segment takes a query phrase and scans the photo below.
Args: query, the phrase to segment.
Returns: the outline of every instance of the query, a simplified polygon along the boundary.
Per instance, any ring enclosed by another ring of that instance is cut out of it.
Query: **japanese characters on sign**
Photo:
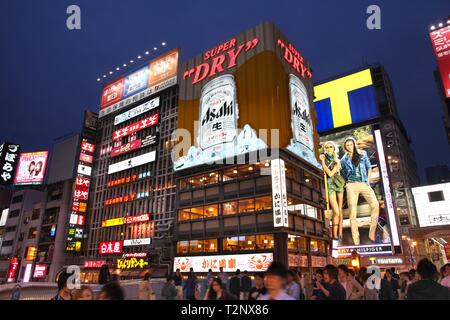
[[[124,218],[122,217],[118,218],[110,219],[102,221],[102,227],[109,227],[113,226],[122,225],[124,224]]]
[[[188,272],[192,267],[195,272],[208,272],[209,268],[214,272],[218,272],[222,266],[224,272],[233,272],[237,269],[244,270],[251,272],[262,272],[267,270],[273,260],[273,253],[259,253],[257,254],[220,255],[205,256],[175,257],[173,270],[180,269],[181,272]]]
[[[414,198],[419,226],[422,227],[433,227],[450,225],[450,183],[443,183],[441,184],[436,184],[427,186],[412,188],[412,193]]]
[[[129,152],[137,149],[141,147],[141,139],[136,139],[138,140],[134,140],[125,144],[112,149],[111,152],[110,157],[112,158]]]
[[[125,258],[145,258],[147,257],[147,253],[145,252],[137,252],[133,253],[126,253],[122,256]]]
[[[450,25],[431,32],[430,36],[437,60],[446,97],[450,99]]]
[[[84,262],[84,268],[93,269],[98,268],[100,268],[104,265],[106,265],[106,260],[88,260]]]
[[[125,78],[121,78],[104,87],[101,99],[100,110],[104,108],[121,100],[123,95],[124,79]]]
[[[147,214],[143,214],[135,216],[128,216],[124,218],[124,223],[127,224],[137,223],[141,222],[145,222],[150,221],[150,214],[146,213]]]
[[[0,145],[0,185],[10,185],[13,181],[14,176],[18,162],[19,158],[20,145],[6,142]]]
[[[288,227],[288,208],[286,186],[285,171],[284,160],[280,159],[272,159],[271,162],[272,190],[272,194],[274,227]]]
[[[157,112],[156,114],[155,114],[144,119],[136,122],[121,129],[114,131],[112,138],[113,141],[124,137],[144,129],[152,126],[158,124],[159,116]]]
[[[123,241],[109,241],[105,242],[100,242],[99,245],[99,253],[100,255],[113,254],[118,254],[122,253],[123,247]]]
[[[142,269],[148,266],[148,261],[147,261],[143,258],[139,258],[132,257],[134,258],[125,258],[117,259],[117,268],[120,269]]]
[[[105,206],[114,205],[115,205],[132,201],[136,200],[136,193],[132,193],[128,195],[111,198],[106,200],[104,204]]]
[[[130,119],[159,107],[160,103],[160,97],[156,97],[156,98],[150,100],[138,106],[115,117],[114,121],[114,125],[117,125]]]
[[[42,184],[44,179],[47,161],[48,155],[48,151],[42,151],[40,152],[21,153],[15,178],[14,183],[16,185],[31,185]]]
[[[109,165],[108,170],[108,174],[112,174],[118,172],[126,170],[148,163],[155,161],[156,157],[156,151],[151,151],[151,152],[140,155],[120,162]]]
[[[45,278],[45,277],[47,273],[47,265],[45,264],[36,264],[34,271],[33,278],[40,279]]]
[[[134,182],[138,180],[138,175],[132,175],[130,176],[129,176],[113,180],[107,182],[107,187],[113,187]]]
[[[19,264],[19,259],[16,257],[9,259],[9,267],[7,277],[7,282],[15,282],[16,279],[18,274]]]
[[[123,245],[124,246],[133,246],[146,245],[150,245],[151,243],[151,238],[143,238],[139,239],[134,239],[124,240]]]

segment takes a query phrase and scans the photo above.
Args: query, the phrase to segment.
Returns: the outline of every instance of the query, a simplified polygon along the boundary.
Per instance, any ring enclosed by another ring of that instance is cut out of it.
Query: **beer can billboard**
[[[178,116],[178,129],[187,129],[192,139],[189,145],[184,141],[174,147],[174,169],[179,170],[267,148],[284,148],[320,168],[317,158],[318,154],[318,137],[315,127],[316,118],[313,106],[312,74],[310,66],[300,53],[281,33],[272,23],[263,23],[222,43],[183,63],[179,70],[180,88]],[[279,141],[271,141],[271,129],[279,129]],[[174,135],[181,141],[181,130]],[[263,129],[267,130],[267,136],[258,132]]]

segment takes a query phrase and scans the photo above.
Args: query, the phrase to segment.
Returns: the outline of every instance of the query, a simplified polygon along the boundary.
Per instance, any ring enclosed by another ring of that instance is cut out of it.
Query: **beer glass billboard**
[[[390,197],[386,199],[383,185],[383,177],[380,166],[380,161],[378,153],[380,141],[376,141],[373,126],[363,126],[320,137],[320,159],[324,159],[325,166],[329,169],[330,174],[326,174],[328,198],[327,215],[331,222],[333,238],[338,239],[338,256],[349,256],[354,249],[362,255],[386,254],[392,253],[391,227],[388,209],[392,208],[392,201]],[[335,174],[330,176],[334,169]]]
[[[315,112],[312,108],[313,103],[312,76],[311,67],[296,48],[289,42],[272,23],[263,23],[212,48],[182,64],[179,71],[180,89],[178,115],[178,130],[175,134],[176,141],[183,141],[174,147],[174,169],[179,170],[203,164],[222,163],[221,160],[260,150],[274,148],[284,148],[318,167],[318,136],[315,129]],[[190,133],[190,141],[181,135],[181,129]],[[279,136],[272,136],[273,130],[278,130]],[[266,134],[260,134],[261,130],[265,130]]]

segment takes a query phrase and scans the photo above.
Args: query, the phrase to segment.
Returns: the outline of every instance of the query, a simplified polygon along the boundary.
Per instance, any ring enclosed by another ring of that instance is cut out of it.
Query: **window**
[[[260,197],[255,199],[255,211],[260,211],[271,210],[272,208],[272,197],[270,196],[266,196],[264,197]]]
[[[32,215],[31,220],[35,220],[39,219],[40,215],[40,209],[34,209]]]
[[[180,254],[187,254],[189,250],[189,241],[180,241],[178,242],[177,243],[177,253]]]
[[[293,235],[288,235],[288,249],[294,251],[307,251],[307,239],[304,237]]]
[[[428,192],[429,203],[430,202],[434,202],[443,201],[445,200],[444,196],[443,191],[435,191],[433,192]]]
[[[201,187],[206,185],[215,184],[219,182],[219,172],[209,172],[211,173],[207,173],[200,175],[187,178],[181,180],[180,185],[181,189],[184,190],[188,189],[189,187],[194,188]]]
[[[239,249],[239,240],[244,238],[246,237],[228,237],[230,238],[225,238],[222,240],[223,246],[223,251],[238,251]]]
[[[238,204],[238,202],[237,201],[233,201],[231,202],[227,202],[222,204],[223,210],[223,215],[230,215],[235,214],[239,211],[237,210]]]
[[[12,204],[21,202],[23,199],[23,195],[20,195],[13,197],[11,204],[12,202]]]
[[[248,212],[252,212],[255,210],[254,199],[253,198],[251,199],[240,200],[239,203],[239,212],[242,213]]]
[[[256,238],[256,249],[273,249],[274,247],[274,238],[272,234],[264,234],[260,235],[257,235]]]
[[[28,239],[32,239],[36,238],[37,234],[37,229],[35,226],[34,228],[30,228],[28,234]]]
[[[244,237],[240,237],[239,244],[239,250],[254,250],[256,246],[256,237],[254,236],[242,236]]]
[[[204,240],[204,251],[207,252],[217,252],[218,248],[217,247],[217,239],[206,239],[208,240]]]
[[[178,221],[183,221],[190,220],[190,209],[180,209],[182,210],[178,210]]]
[[[19,216],[20,212],[20,210],[14,210],[10,212],[8,217],[11,218],[13,218]]]
[[[215,205],[210,205],[205,207],[204,213],[204,217],[207,218],[211,217],[218,216],[218,210],[219,206],[217,204]]]
[[[6,228],[5,231],[6,233],[11,232],[17,231],[16,230],[16,226],[10,226]]]
[[[189,242],[189,247],[190,253],[204,252],[203,251],[203,240],[192,240],[190,241]]]
[[[204,207],[202,206],[200,207],[195,207],[190,209],[191,215],[190,213],[190,218],[191,220],[200,219],[204,217]]]

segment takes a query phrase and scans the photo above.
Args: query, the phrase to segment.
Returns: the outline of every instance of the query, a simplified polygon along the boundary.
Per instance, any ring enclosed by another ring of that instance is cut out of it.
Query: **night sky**
[[[392,81],[400,115],[411,137],[423,184],[425,167],[437,164],[450,164],[450,148],[444,131],[441,108],[433,76],[436,61],[428,35],[429,25],[450,15],[450,4],[448,0],[412,1],[401,0],[389,1],[324,0],[316,1],[230,1],[198,1],[109,0],[99,1],[63,0],[29,1],[16,0],[0,2],[0,36],[1,43],[0,58],[1,118],[0,139],[22,144],[24,152],[50,148],[55,138],[81,130],[83,109],[98,111],[101,85],[96,79],[108,73],[108,82],[120,74],[109,76],[108,72],[149,50],[165,41],[167,45],[165,50],[176,47],[181,48],[181,60],[186,60],[223,41],[264,21],[273,21],[312,65],[314,82],[344,73],[368,63],[380,63],[384,65]],[[374,3],[381,7],[382,30],[368,30],[366,26],[366,7]],[[68,30],[66,26],[66,9],[71,3],[81,7],[81,30]]]

